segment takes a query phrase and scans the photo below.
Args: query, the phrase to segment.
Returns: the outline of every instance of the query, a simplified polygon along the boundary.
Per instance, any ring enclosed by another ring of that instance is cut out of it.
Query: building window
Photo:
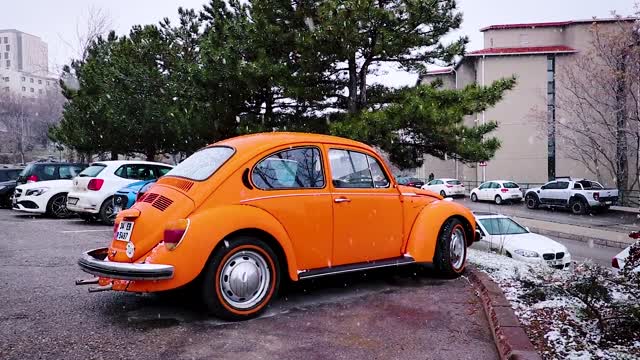
[[[556,124],[555,97],[556,93],[555,82],[555,56],[550,54],[547,58],[547,76],[546,80],[547,84],[547,104],[548,138],[548,176],[549,180],[555,179],[556,173],[556,149],[555,142],[556,138],[555,133]]]
[[[11,51],[10,50],[10,46],[8,43],[5,47],[7,52]]]
[[[50,86],[50,81],[46,81],[46,86]]]
[[[10,88],[8,87],[4,87],[4,91],[7,92],[11,91],[10,90]]]
[[[39,86],[40,85],[42,84],[42,80],[39,79],[38,82]]]
[[[34,79],[32,78],[30,78],[30,83],[34,83]]]
[[[8,37],[4,37],[4,43],[7,44],[8,42]]]
[[[39,89],[38,92],[39,94],[43,94],[43,90],[41,89]]]
[[[11,65],[11,64],[10,60],[6,60],[6,66],[8,69]]]
[[[26,92],[26,87],[23,86],[22,89],[23,92]]]
[[[21,77],[21,81],[24,82],[26,81],[26,79],[23,75],[23,77]]]
[[[10,77],[4,77],[3,79],[5,82],[9,82],[10,81]]]
[[[34,88],[30,88],[30,92],[33,93],[34,93]]]
[[[9,53],[5,52],[4,55],[4,59],[8,59],[9,57]]]

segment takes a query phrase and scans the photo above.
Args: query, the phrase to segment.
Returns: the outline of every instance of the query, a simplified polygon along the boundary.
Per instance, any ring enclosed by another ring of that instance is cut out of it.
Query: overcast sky
[[[1,11],[2,17],[0,28],[14,28],[40,37],[49,44],[50,66],[54,69],[68,62],[74,50],[64,43],[76,43],[76,25],[86,24],[86,17],[90,7],[105,11],[111,17],[115,30],[120,34],[127,33],[132,25],[156,23],[166,16],[175,20],[178,6],[200,9],[207,0],[20,0],[2,1]],[[594,17],[610,17],[612,11],[625,16],[635,14],[634,0],[458,0],[459,7],[465,16],[462,27],[456,34],[470,36],[469,51],[483,48],[482,34],[477,30],[487,25],[507,23],[540,22],[579,19],[588,19]],[[413,84],[418,76],[394,73],[387,76],[382,82],[397,84]]]

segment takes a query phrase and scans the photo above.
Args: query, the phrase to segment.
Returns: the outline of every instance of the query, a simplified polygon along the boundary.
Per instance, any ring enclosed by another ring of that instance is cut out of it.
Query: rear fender
[[[188,218],[190,222],[187,232],[181,242],[174,250],[170,251],[161,243],[146,255],[141,258],[146,263],[168,264],[175,267],[174,278],[168,280],[150,281],[131,281],[126,291],[159,291],[173,289],[187,284],[195,279],[205,267],[211,254],[218,245],[225,246],[220,242],[227,241],[226,237],[235,232],[250,229],[255,229],[270,234],[278,243],[284,252],[287,269],[289,276],[293,281],[298,280],[297,265],[291,241],[283,226],[269,213],[259,208],[247,205],[231,205],[197,212]]]
[[[444,223],[451,218],[458,218],[464,223],[467,240],[467,246],[471,245],[475,237],[475,230],[476,226],[474,217],[469,209],[455,202],[442,200],[435,201],[424,207],[416,218],[409,236],[405,253],[413,257],[416,262],[424,262],[429,263],[433,261],[439,234]]]

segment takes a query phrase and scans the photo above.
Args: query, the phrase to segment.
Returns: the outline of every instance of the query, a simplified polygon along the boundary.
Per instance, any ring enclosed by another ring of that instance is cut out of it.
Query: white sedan
[[[481,240],[472,244],[476,248],[493,251],[520,261],[531,263],[543,263],[557,269],[563,269],[571,266],[571,256],[567,248],[563,245],[542,235],[531,233],[527,228],[522,226],[509,217],[502,215],[477,212],[475,215],[481,236]]]
[[[439,194],[443,197],[452,196],[464,196],[465,194],[464,184],[460,180],[448,178],[444,178],[440,179],[435,179],[430,181],[426,184],[420,188],[431,191]]]
[[[12,209],[19,211],[38,214],[44,214],[56,218],[66,218],[73,213],[66,208],[67,193],[72,190],[73,184],[71,179],[62,179],[27,183],[16,187],[12,200]]]
[[[521,202],[523,193],[518,184],[512,181],[504,180],[496,180],[483,183],[478,187],[471,190],[470,197],[473,202],[482,201],[491,201],[499,205],[503,204],[505,202]]]
[[[142,161],[101,161],[92,164],[81,172],[73,181],[73,189],[69,193],[67,199],[67,208],[77,213],[86,220],[97,218],[105,224],[112,224],[116,214],[114,210],[112,198],[116,191],[134,182],[142,180],[154,180],[166,174],[173,167],[167,164]]]

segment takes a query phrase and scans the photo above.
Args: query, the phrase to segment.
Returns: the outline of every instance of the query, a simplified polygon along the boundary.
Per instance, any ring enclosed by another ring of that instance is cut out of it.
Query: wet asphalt
[[[90,277],[77,269],[76,260],[82,251],[108,244],[112,230],[109,226],[87,224],[77,219],[57,220],[21,215],[3,208],[0,212],[0,359],[328,359],[495,359],[497,355],[487,322],[478,299],[466,279],[447,280],[438,277],[428,268],[408,267],[320,279],[286,286],[262,317],[245,322],[227,323],[206,315],[194,294],[186,292],[140,295],[114,292],[88,293],[86,287],[73,285],[76,279]]]

